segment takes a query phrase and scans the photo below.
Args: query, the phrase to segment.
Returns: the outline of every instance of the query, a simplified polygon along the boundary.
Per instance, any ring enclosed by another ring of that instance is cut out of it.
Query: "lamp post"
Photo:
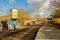
[[[12,9],[10,10],[11,14],[11,20],[14,21],[14,30],[16,30],[16,24],[15,26],[16,21],[18,18],[18,10],[16,9]]]

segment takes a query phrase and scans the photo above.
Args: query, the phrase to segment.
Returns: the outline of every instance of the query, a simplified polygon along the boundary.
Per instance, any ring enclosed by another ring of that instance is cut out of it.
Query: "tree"
[[[41,16],[37,14],[37,15],[34,16],[35,20],[38,22],[40,22]]]
[[[52,16],[54,16],[54,18],[59,18],[60,16],[60,2],[59,2],[55,0],[52,2],[52,6],[50,7],[54,6],[56,8],[52,8],[54,9],[51,13]]]
[[[19,9],[18,12],[19,13],[18,16],[18,21],[23,24],[24,20],[27,20],[31,18],[31,16],[29,12],[25,10],[21,9]]]

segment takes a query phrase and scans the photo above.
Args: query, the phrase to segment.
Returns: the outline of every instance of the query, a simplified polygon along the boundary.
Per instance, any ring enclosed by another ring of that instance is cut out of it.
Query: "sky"
[[[50,4],[50,0],[27,0],[27,1],[29,5],[30,10],[33,14],[34,15],[38,14],[43,17],[46,17],[50,15],[50,7],[49,9]]]
[[[37,14],[43,17],[47,17],[50,16],[52,11],[53,11],[58,9],[60,9],[55,6],[59,3],[60,5],[60,0],[27,0],[27,3],[28,1],[30,11],[33,15],[32,16]]]
[[[49,16],[51,11],[52,11],[51,8],[49,8],[51,4],[51,1],[53,2],[54,0],[0,0],[0,15],[4,15],[8,14],[9,10],[12,8],[22,8],[29,11],[33,17],[34,16],[37,14],[38,14],[43,17],[48,17]],[[59,1],[58,0],[58,2],[59,2]]]
[[[28,5],[27,0],[0,0],[0,15],[7,15],[10,9],[15,8],[22,8],[26,10],[28,9]]]

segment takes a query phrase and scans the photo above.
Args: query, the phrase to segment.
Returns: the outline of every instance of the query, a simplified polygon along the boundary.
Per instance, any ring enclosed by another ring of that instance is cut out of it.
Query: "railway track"
[[[11,32],[7,32],[7,35],[5,32],[2,36],[1,34],[2,37],[0,39],[3,40],[35,40],[36,35],[40,27],[41,26],[33,26],[33,27],[22,29],[24,30],[18,30]]]

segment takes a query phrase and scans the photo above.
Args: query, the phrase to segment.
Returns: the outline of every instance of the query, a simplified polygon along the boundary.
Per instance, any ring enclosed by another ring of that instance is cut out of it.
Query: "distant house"
[[[6,16],[0,16],[0,20],[9,20],[10,19],[9,15],[4,15]]]

